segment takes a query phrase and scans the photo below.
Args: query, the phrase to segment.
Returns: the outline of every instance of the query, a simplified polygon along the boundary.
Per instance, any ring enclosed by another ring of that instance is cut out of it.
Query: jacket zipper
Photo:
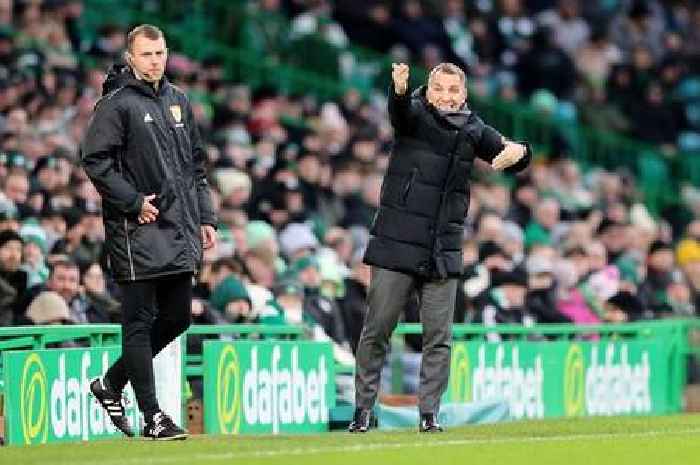
[[[408,196],[417,176],[417,168],[413,167],[415,168],[412,168],[411,174],[408,182],[404,188],[404,190],[402,196],[402,203],[405,205],[407,201]]]
[[[441,223],[445,206],[446,198],[446,189],[455,168],[454,166],[457,160],[458,155],[455,152],[459,143],[460,130],[457,132],[453,146],[449,154],[448,170],[442,184],[440,198],[440,202],[437,219],[432,231],[433,245],[433,258],[438,276],[442,279],[447,278],[443,263],[438,263],[438,254],[442,248],[438,234],[438,228]]]
[[[128,222],[126,218],[124,218],[124,226],[126,239],[127,251],[129,262],[130,268],[131,280],[134,281],[135,279],[135,274],[132,254],[129,235],[128,232]]]
[[[177,135],[175,129],[169,124],[164,101],[160,96],[156,96],[157,104],[163,121],[167,130],[172,138],[172,141],[174,150],[180,150],[177,141]],[[186,224],[189,215],[187,209],[189,208],[186,204],[186,199],[188,190],[179,181],[182,179],[178,176],[174,176],[173,180],[182,192],[182,196],[180,197],[181,217],[183,224]],[[194,273],[197,274],[198,270],[198,257],[195,257],[194,251],[196,250],[196,246],[191,240],[184,227],[183,228],[182,232],[188,247],[189,253],[191,257],[194,268]],[[164,161],[162,159],[164,174],[167,170]]]

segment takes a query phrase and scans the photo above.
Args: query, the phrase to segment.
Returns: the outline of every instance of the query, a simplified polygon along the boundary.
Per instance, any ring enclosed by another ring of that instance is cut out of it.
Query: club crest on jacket
[[[170,108],[171,113],[176,122],[179,123],[181,122],[182,114],[180,105],[171,105]]]

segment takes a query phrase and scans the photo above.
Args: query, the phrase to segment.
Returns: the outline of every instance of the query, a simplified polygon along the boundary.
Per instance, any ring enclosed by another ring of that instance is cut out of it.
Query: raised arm
[[[392,82],[389,90],[388,109],[392,125],[395,130],[399,131],[407,128],[409,119],[410,103],[410,94],[408,90],[409,74],[409,66],[403,63],[398,64],[392,63]]]

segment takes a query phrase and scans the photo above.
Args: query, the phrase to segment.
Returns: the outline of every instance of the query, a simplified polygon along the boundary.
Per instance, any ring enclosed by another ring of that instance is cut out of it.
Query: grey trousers
[[[377,267],[372,267],[370,288],[368,294],[368,308],[360,338],[356,355],[356,372],[355,376],[356,398],[356,407],[366,409],[372,408],[376,400],[380,383],[380,374],[389,346],[390,337],[413,292],[418,292],[420,300],[420,318],[423,325],[423,353],[420,370],[419,405],[419,413],[438,413],[441,397],[447,386],[450,364],[451,332],[456,296],[457,280],[423,281],[410,275]]]

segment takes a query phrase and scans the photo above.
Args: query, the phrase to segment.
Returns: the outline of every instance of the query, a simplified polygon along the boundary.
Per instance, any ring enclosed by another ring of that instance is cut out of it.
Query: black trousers
[[[191,321],[192,273],[184,273],[147,280],[120,283],[122,294],[122,355],[110,368],[106,374],[107,384],[116,392],[121,392],[127,383],[131,380],[139,408],[147,419],[160,409],[156,398],[153,365],[152,360],[162,349],[189,327]]]

